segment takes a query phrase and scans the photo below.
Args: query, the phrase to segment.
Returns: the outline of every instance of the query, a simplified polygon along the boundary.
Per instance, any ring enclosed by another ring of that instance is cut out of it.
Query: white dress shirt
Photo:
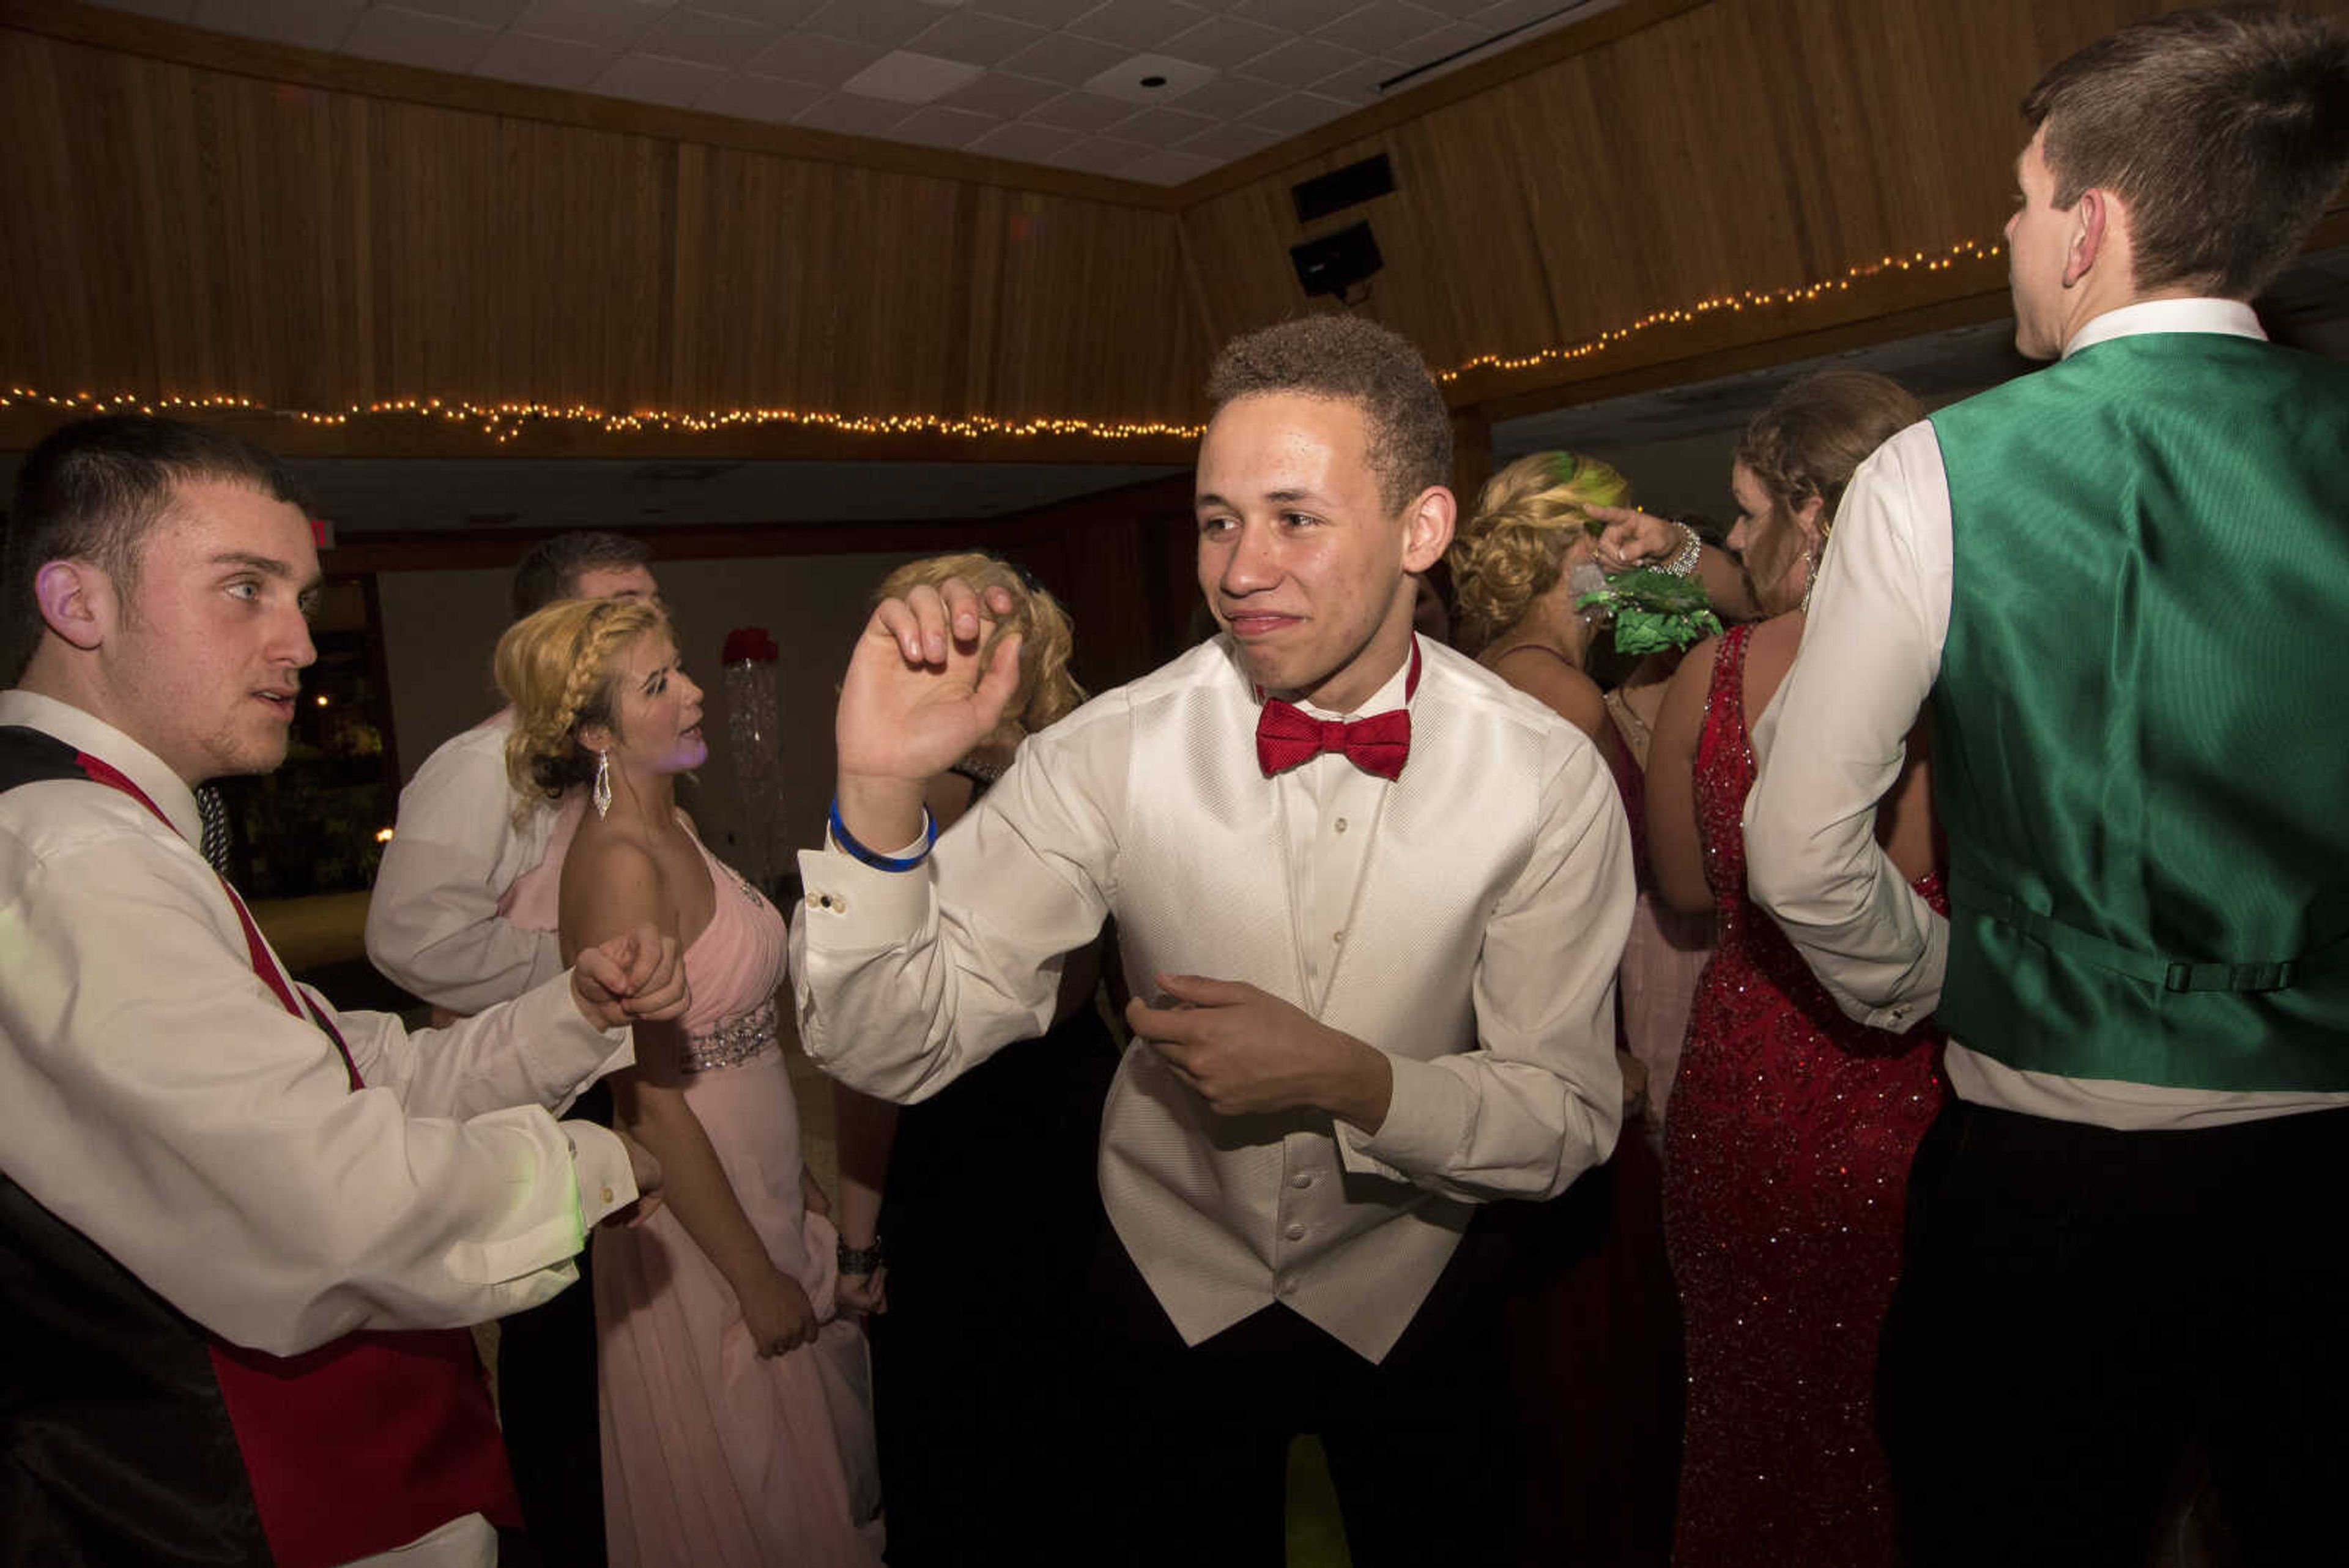
[[[1499,1197],[1548,1198],[1612,1151],[1621,1108],[1612,1030],[1614,974],[1633,903],[1628,830],[1610,774],[1587,739],[1544,707],[1447,649],[1427,646],[1404,774],[1391,784],[1330,754],[1266,780],[1254,756],[1257,701],[1226,640],[1218,639],[1028,740],[1003,777],[916,873],[880,872],[833,848],[800,857],[808,897],[792,930],[802,1039],[812,1058],[854,1086],[898,1101],[924,1098],[1007,1043],[1040,1034],[1051,1020],[1062,955],[1088,944],[1114,913],[1128,981],[1146,998],[1159,974],[1185,973],[1252,983],[1387,1054],[1393,1075],[1390,1112],[1374,1135],[1308,1113],[1219,1117],[1145,1044],[1128,1049],[1104,1115],[1099,1174],[1112,1223],[1177,1329],[1193,1345],[1279,1300],[1374,1362],[1386,1355],[1444,1268],[1475,1203]],[[1401,671],[1361,711],[1399,704]]]
[[[1816,579],[1798,657],[1754,733],[1761,770],[1744,812],[1750,886],[1846,1012],[1880,1029],[1902,1031],[1938,1006],[1947,959],[1948,929],[1886,857],[1875,837],[1876,806],[1900,770],[1908,736],[1938,680],[1950,617],[1952,569],[1951,503],[1934,426],[1924,421],[1897,434],[1857,469],[1845,493]],[[2349,1103],[2349,1095],[2221,1092],[2084,1079],[2015,1069],[1951,1040],[1945,1064],[1954,1092],[1973,1103],[2118,1129],[2217,1125]],[[2094,344],[2137,333],[2207,332],[2263,337],[2251,309],[2237,301],[2199,298],[2141,302],[2095,317],[2064,348],[2066,357]]]
[[[585,1227],[636,1196],[626,1147],[607,1130],[549,1115],[592,1078],[632,1061],[628,1032],[597,1030],[579,1012],[565,976],[453,1029],[410,1033],[388,1013],[340,1012],[309,994],[344,1039],[367,1087],[352,1092],[341,1056],[314,1023],[294,1017],[256,973],[233,896],[195,848],[201,821],[191,790],[154,754],[83,711],[26,691],[0,691],[0,723],[36,728],[119,769],[166,814],[169,826],[127,794],[78,780],[34,782],[0,794],[0,948],[8,966],[0,996],[0,1169],[184,1314],[230,1343],[289,1356],[357,1330],[469,1325],[541,1303],[574,1281]]]
[[[433,753],[401,793],[393,838],[385,849],[371,894],[366,925],[367,952],[377,968],[410,993],[454,1013],[472,1013],[535,988],[564,970],[555,933],[518,928],[500,918],[500,900],[517,879],[543,860],[554,813],[533,803],[518,823],[503,752],[514,718],[510,708],[450,740]]]

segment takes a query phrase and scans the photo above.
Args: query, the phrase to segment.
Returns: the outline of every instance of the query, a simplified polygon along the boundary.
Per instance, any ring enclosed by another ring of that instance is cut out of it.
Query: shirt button
[[[1346,934],[1344,930],[1340,929],[1332,933],[1332,943],[1342,943],[1345,939]]]
[[[1314,1176],[1309,1173],[1301,1172],[1292,1176],[1290,1183],[1293,1188],[1300,1190],[1309,1189],[1314,1183]]]
[[[1340,817],[1335,820],[1334,830],[1341,835],[1348,830],[1349,824],[1347,819]]]
[[[601,1189],[601,1200],[604,1204],[610,1205],[615,1201],[615,1195],[613,1190],[607,1184]]]
[[[1284,1233],[1288,1240],[1294,1241],[1303,1240],[1308,1231],[1302,1223],[1292,1222],[1285,1228]]]
[[[1281,1278],[1276,1282],[1276,1294],[1280,1297],[1287,1298],[1294,1295],[1296,1289],[1294,1279]]]

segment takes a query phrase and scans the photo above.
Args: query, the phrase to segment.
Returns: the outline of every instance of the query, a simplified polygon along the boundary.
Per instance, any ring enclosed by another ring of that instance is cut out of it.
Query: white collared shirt
[[[1952,572],[1951,502],[1934,426],[1922,421],[1897,434],[1857,470],[1845,493],[1814,590],[1797,659],[1754,731],[1760,772],[1744,814],[1750,886],[1846,1012],[1879,1028],[1902,1031],[1938,1007],[1947,960],[1948,929],[1887,858],[1875,838],[1875,807],[1899,771],[1908,736],[1937,680],[1950,618]],[[2216,1125],[2349,1103],[2349,1095],[2203,1091],[2019,1071],[1951,1040],[1945,1064],[1954,1091],[1973,1103],[2118,1129]],[[2200,332],[2263,338],[2254,313],[2241,302],[2193,297],[2140,302],[2094,317],[2064,346],[2065,358],[2096,343],[2141,333]]]
[[[1131,988],[1147,998],[1158,972],[1247,981],[1386,1054],[1393,1078],[1389,1111],[1374,1134],[1313,1114],[1217,1117],[1145,1043],[1128,1049],[1104,1116],[1099,1172],[1111,1221],[1177,1329],[1193,1344],[1279,1300],[1373,1361],[1385,1355],[1441,1272],[1475,1202],[1553,1196],[1613,1148],[1622,1091],[1613,1053],[1613,987],[1633,903],[1628,830],[1612,777],[1587,736],[1451,649],[1426,647],[1404,774],[1391,784],[1327,753],[1266,780],[1255,761],[1256,700],[1226,640],[1219,639],[1029,739],[1000,781],[913,874],[875,870],[833,848],[801,855],[807,900],[792,923],[802,1044],[828,1073],[887,1099],[924,1098],[1005,1044],[1041,1033],[1052,1016],[1062,955],[1088,944],[1113,913]],[[1400,704],[1401,671],[1361,712]]]
[[[393,839],[386,846],[370,897],[365,934],[367,955],[378,970],[412,994],[458,1014],[472,1013],[539,986],[564,971],[556,933],[517,927],[500,917],[501,899],[522,876],[543,862],[555,812],[533,803],[516,818],[518,800],[506,770],[504,749],[514,718],[510,708],[438,747],[400,794]]]
[[[0,994],[0,1169],[185,1314],[232,1344],[291,1355],[358,1329],[439,1328],[482,1322],[547,1300],[573,1281],[585,1228],[636,1195],[626,1147],[607,1130],[549,1115],[588,1080],[633,1060],[628,1032],[597,1030],[580,1013],[565,976],[452,1029],[409,1033],[391,1014],[339,1012],[305,992],[343,1038],[367,1087],[353,1092],[335,1046],[310,1020],[293,1016],[255,971],[233,895],[198,853],[201,821],[191,790],[159,757],[88,713],[28,691],[0,691],[0,724],[33,728],[114,766],[149,794],[169,826],[123,793],[77,780],[32,782],[0,793],[0,948],[8,966]]]

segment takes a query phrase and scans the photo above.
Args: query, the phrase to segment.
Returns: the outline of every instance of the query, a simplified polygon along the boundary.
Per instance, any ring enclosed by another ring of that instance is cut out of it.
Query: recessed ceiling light
[[[1084,84],[1085,91],[1123,101],[1146,104],[1170,101],[1193,90],[1218,74],[1211,67],[1170,57],[1141,54],[1109,68]]]

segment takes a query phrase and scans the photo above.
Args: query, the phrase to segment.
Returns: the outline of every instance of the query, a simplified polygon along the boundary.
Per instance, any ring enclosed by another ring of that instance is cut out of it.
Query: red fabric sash
[[[211,1356],[272,1553],[283,1568],[326,1568],[400,1546],[458,1517],[479,1511],[498,1524],[519,1525],[519,1508],[485,1380],[469,1331],[355,1332],[299,1355],[281,1358],[211,1337]],[[293,1016],[308,1018],[334,1044],[354,1091],[364,1083],[347,1045],[326,1018],[302,998],[281,973],[243,899],[223,877],[222,886],[243,925],[253,969]],[[136,784],[102,760],[79,753],[76,763],[89,778],[129,794],[166,824],[171,820]]]

